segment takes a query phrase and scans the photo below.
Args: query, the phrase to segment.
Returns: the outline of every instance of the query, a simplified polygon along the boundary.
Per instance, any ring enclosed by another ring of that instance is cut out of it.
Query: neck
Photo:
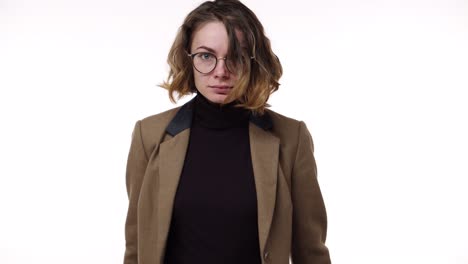
[[[195,99],[195,106],[194,123],[205,127],[212,128],[223,129],[227,128],[234,127],[244,126],[248,124],[250,115],[250,111],[246,109],[234,106],[238,103],[234,101],[224,105],[216,103],[210,101],[200,93],[198,93]]]

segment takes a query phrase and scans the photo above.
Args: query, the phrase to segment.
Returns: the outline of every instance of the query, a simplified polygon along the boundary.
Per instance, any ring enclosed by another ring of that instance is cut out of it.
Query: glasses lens
[[[193,55],[193,64],[196,70],[200,72],[201,73],[206,74],[212,72],[216,66],[218,61],[217,57],[214,54],[206,52],[200,52],[202,53],[197,53]],[[227,70],[232,73],[236,73],[238,69],[238,65],[236,61],[229,59],[224,59],[226,66]]]
[[[208,73],[212,71],[215,68],[217,59],[216,58],[214,54],[208,53],[198,53],[193,56],[193,64],[197,71],[201,72],[202,73]]]
[[[225,61],[227,69],[232,73],[236,73],[238,67],[236,66],[238,66],[236,62],[230,59],[226,59]]]

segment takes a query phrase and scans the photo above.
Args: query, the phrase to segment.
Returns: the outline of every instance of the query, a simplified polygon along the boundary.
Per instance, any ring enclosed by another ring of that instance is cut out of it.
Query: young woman
[[[167,89],[171,100],[175,102],[174,93],[179,97],[196,93],[195,97],[185,105],[137,121],[133,131],[126,172],[129,205],[125,228],[126,242],[124,264],[211,264],[255,264],[265,263],[288,264],[290,257],[294,264],[330,264],[329,252],[325,244],[327,223],[325,207],[317,179],[312,140],[305,123],[281,115],[266,108],[269,95],[277,90],[282,72],[281,64],[272,51],[261,24],[253,12],[240,2],[233,0],[206,1],[189,13],[179,31],[168,56],[168,62],[171,68],[168,79],[162,86]]]

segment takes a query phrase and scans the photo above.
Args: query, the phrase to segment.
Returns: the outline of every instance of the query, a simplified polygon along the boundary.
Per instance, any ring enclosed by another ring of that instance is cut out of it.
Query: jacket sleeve
[[[124,264],[138,264],[138,239],[137,214],[138,200],[143,179],[144,174],[147,166],[148,160],[147,154],[145,152],[141,134],[141,122],[140,120],[136,122],[132,135],[132,138],[126,166],[126,186],[129,202],[127,215],[125,225],[125,233],[126,245],[124,257]]]
[[[314,148],[312,138],[304,122],[300,121],[297,151],[292,174],[291,191],[293,206],[293,228],[291,251],[291,259],[293,264],[327,264],[331,263],[328,249],[325,244],[327,228],[327,220],[326,211],[320,188],[317,179],[317,172],[314,154]]]

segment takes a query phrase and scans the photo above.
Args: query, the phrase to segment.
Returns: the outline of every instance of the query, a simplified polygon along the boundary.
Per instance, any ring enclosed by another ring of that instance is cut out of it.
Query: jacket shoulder
[[[273,124],[271,132],[276,136],[280,138],[283,151],[292,151],[291,154],[295,152],[300,140],[310,137],[310,133],[305,122],[280,114],[274,111],[268,109],[267,110]]]
[[[148,153],[152,153],[154,147],[162,141],[165,134],[166,129],[169,123],[174,117],[178,111],[181,107],[180,106],[165,111],[160,113],[148,116],[138,121],[140,122],[141,134],[142,141],[147,154]]]
[[[141,125],[145,127],[145,129],[160,129],[160,127],[164,127],[161,129],[165,129],[170,121],[175,116],[177,112],[181,107],[180,106],[165,111],[160,113],[148,116],[141,119]]]
[[[293,128],[298,128],[302,122],[302,121],[283,115],[270,109],[266,110],[270,117],[273,124],[273,131],[277,133],[281,131],[282,130],[290,130]]]

